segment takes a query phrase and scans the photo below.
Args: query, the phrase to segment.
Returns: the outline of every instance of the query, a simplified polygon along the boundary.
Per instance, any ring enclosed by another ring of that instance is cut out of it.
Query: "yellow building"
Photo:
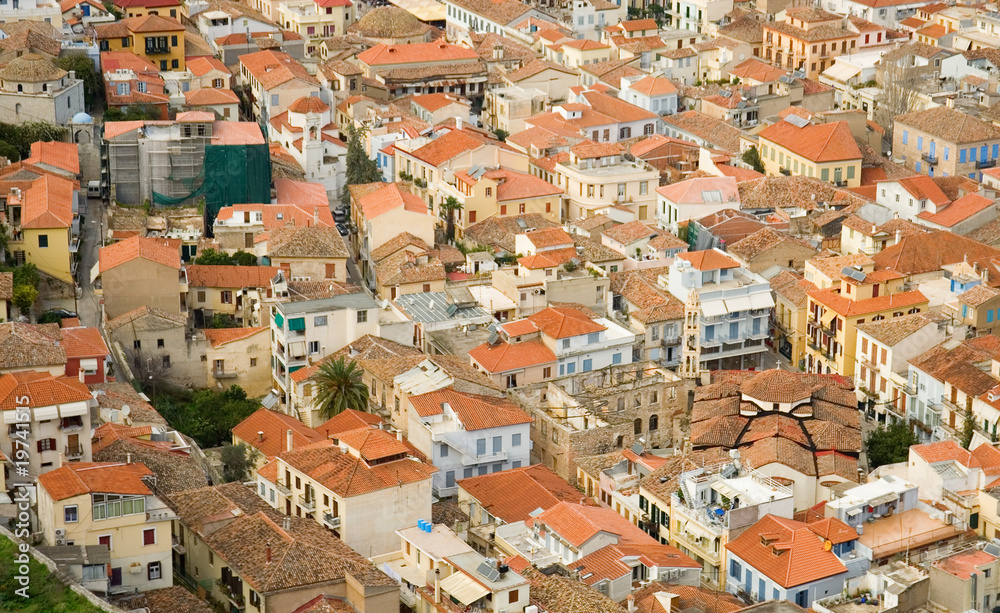
[[[354,22],[355,14],[352,3],[348,0],[293,0],[278,3],[276,20],[283,28],[295,32],[308,39],[307,52],[313,52],[318,39],[344,35]]]
[[[808,292],[807,345],[805,371],[819,373],[836,373],[853,378],[859,366],[855,363],[858,324],[898,317],[908,314],[928,311],[928,299],[918,290],[904,291],[904,275],[891,270],[874,271],[874,263],[867,263],[845,266],[841,270],[851,270],[850,274],[843,274],[828,287],[818,284],[821,289]],[[817,260],[809,260],[806,265],[808,274],[810,265]],[[828,258],[828,260],[841,260],[845,258]]]
[[[98,463],[76,464],[70,463],[38,476],[38,519],[45,543],[49,545],[106,546],[110,554],[110,569],[101,564],[90,567],[84,566],[83,581],[85,585],[92,581],[107,581],[108,589],[120,591],[145,591],[168,587],[173,584],[171,522],[174,513],[149,489],[153,473],[142,463]]]
[[[881,225],[874,224],[856,215],[851,215],[843,221],[841,231],[841,245],[840,252],[846,255],[859,254],[874,255],[895,244],[904,237],[924,232],[922,228],[909,221],[899,218],[894,218]]]
[[[610,61],[613,51],[609,45],[600,42],[584,39],[563,43],[561,46],[562,64],[571,69],[580,66]]]
[[[129,51],[152,62],[162,71],[173,71],[186,69],[185,54],[184,27],[177,19],[153,14],[147,14],[143,16],[131,17],[114,23],[96,26],[96,35],[101,51]]]
[[[790,114],[786,118],[763,129],[758,133],[760,154],[767,175],[808,176],[831,182],[840,187],[860,187],[862,155],[847,122],[834,122],[816,125],[797,115]]]
[[[548,221],[560,222],[560,214],[562,189],[534,175],[505,168],[491,170],[480,168],[469,171],[463,170],[454,173],[455,184],[439,183],[438,206],[450,197],[456,198],[462,205],[462,209],[455,212],[456,238],[462,238],[466,227],[494,216],[512,216],[536,213],[544,216]]]
[[[212,316],[218,314],[231,316],[238,324],[250,326],[260,324],[260,306],[263,300],[271,297],[271,280],[276,276],[278,268],[265,266],[191,265],[185,269],[188,282],[188,290],[185,302],[187,308],[195,311],[196,327],[203,327]]]
[[[155,15],[168,16],[175,19],[179,19],[181,12],[180,2],[176,0],[113,0],[113,5],[121,14],[123,18],[143,17],[149,15]]]
[[[769,280],[776,299],[773,314],[773,338],[778,351],[788,359],[793,367],[804,364],[807,334],[808,292],[817,289],[816,285],[791,271],[785,271]]]
[[[66,282],[73,283],[71,252],[75,254],[78,244],[72,235],[73,209],[76,187],[72,181],[49,175],[44,175],[34,181],[25,191],[11,190],[7,200],[7,205],[11,235],[8,247],[16,260],[34,263],[40,271]]]

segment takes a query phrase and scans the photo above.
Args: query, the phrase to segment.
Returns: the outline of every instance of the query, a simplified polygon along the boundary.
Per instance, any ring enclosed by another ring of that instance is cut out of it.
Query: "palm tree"
[[[313,378],[318,388],[316,403],[322,418],[328,419],[348,409],[367,412],[369,391],[368,386],[362,381],[362,371],[353,360],[348,362],[343,356],[335,360],[330,360],[322,363]]]
[[[454,197],[449,197],[439,205],[440,210],[446,213],[446,232],[448,241],[453,241],[455,237],[455,211],[463,209],[463,205]]]

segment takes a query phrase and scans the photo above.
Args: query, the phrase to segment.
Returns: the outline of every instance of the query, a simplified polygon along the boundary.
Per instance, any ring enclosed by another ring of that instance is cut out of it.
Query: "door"
[[[930,143],[930,148],[929,155],[930,153],[930,158],[935,158],[936,147],[936,143],[932,140]]]
[[[802,590],[797,593],[795,597],[795,601],[797,605],[804,608],[809,606],[809,603],[807,603],[808,594],[807,590]]]
[[[122,569],[119,567],[111,569],[110,586],[122,586]]]
[[[252,248],[253,246],[254,234],[250,232],[246,232],[248,233],[244,233],[244,244],[245,248]]]
[[[67,440],[67,449],[69,453],[66,455],[74,455],[80,448],[79,434],[73,434],[68,435]]]

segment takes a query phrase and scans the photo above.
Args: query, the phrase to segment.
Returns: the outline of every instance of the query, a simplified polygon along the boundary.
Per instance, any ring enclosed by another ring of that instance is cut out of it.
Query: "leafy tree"
[[[462,209],[463,205],[454,197],[449,196],[445,201],[438,206],[445,215],[447,225],[446,230],[447,238],[449,242],[454,241],[455,235],[455,212]]]
[[[104,114],[104,122],[117,121],[159,120],[163,119],[162,114],[158,107],[150,105],[139,104],[137,105],[129,105],[123,109],[118,107],[109,107]]]
[[[506,139],[509,135],[509,132],[503,129],[497,128],[493,132],[496,139],[504,143]]]
[[[234,386],[224,391],[220,391],[208,389],[195,391],[191,396],[171,396],[164,394],[156,397],[155,401],[156,408],[172,427],[194,439],[203,448],[217,447],[231,441],[231,430],[261,406],[256,399],[247,397],[245,390],[238,386]]]
[[[231,255],[232,263],[238,266],[258,266],[258,259],[256,255],[239,249],[238,251]]]
[[[54,63],[60,68],[67,71],[74,71],[77,78],[83,80],[86,107],[92,110],[98,108],[103,92],[103,81],[92,60],[82,53],[73,52],[57,58]]]
[[[356,128],[352,125],[348,127],[347,132],[348,137],[347,144],[345,189],[342,190],[342,202],[347,205],[350,201],[350,193],[346,186],[378,182],[382,180],[382,173],[377,164],[365,151],[363,139],[367,132],[367,127]]]
[[[220,454],[223,465],[223,478],[225,482],[240,482],[248,480],[252,472],[257,451],[251,447],[242,442],[237,445],[227,444],[222,447]]]
[[[205,327],[212,329],[235,328],[240,327],[239,325],[231,315],[220,313],[215,313],[209,320],[205,322]]]
[[[742,161],[752,167],[756,171],[763,174],[765,169],[758,150],[755,145],[744,151],[741,157]]]
[[[313,378],[318,388],[316,403],[322,418],[328,419],[348,409],[353,409],[359,411],[368,411],[369,387],[363,382],[362,371],[353,360],[348,362],[343,356],[335,360],[328,360],[322,363]]]
[[[67,132],[65,128],[43,121],[37,121],[17,124],[0,123],[0,141],[6,142],[17,149],[20,159],[29,157],[32,142],[63,140]]]
[[[962,416],[963,419],[961,432],[959,432],[960,440],[960,444],[964,449],[969,449],[973,439],[975,431],[975,419],[970,406],[967,406],[964,410]]]
[[[33,287],[25,285],[15,285],[13,289],[12,303],[18,307],[23,315],[28,315],[38,296],[38,290]]]
[[[23,285],[32,287],[37,289],[41,279],[36,266],[32,263],[24,263],[13,269],[13,284],[16,286]]]
[[[887,426],[882,426],[870,432],[865,441],[865,448],[870,469],[874,469],[883,465],[907,461],[910,446],[918,444],[917,438],[906,422],[897,422]]]
[[[7,141],[0,141],[0,156],[6,157],[11,163],[18,162],[21,158],[20,153],[16,147]]]

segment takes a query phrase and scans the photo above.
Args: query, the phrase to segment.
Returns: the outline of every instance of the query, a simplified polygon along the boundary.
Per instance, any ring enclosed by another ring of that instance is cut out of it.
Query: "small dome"
[[[427,26],[419,21],[416,17],[407,10],[393,6],[385,6],[371,9],[350,30],[364,37],[377,38],[402,38],[421,35],[426,32]]]
[[[93,118],[88,114],[84,112],[79,112],[72,117],[71,123],[78,124],[88,124],[93,123]]]
[[[294,101],[288,108],[289,112],[304,114],[311,113],[321,113],[329,110],[329,106],[316,97],[312,96],[304,96]]]
[[[62,78],[68,74],[65,70],[60,69],[51,61],[37,54],[29,53],[11,60],[0,72],[0,79],[16,82],[32,83],[54,81]]]

